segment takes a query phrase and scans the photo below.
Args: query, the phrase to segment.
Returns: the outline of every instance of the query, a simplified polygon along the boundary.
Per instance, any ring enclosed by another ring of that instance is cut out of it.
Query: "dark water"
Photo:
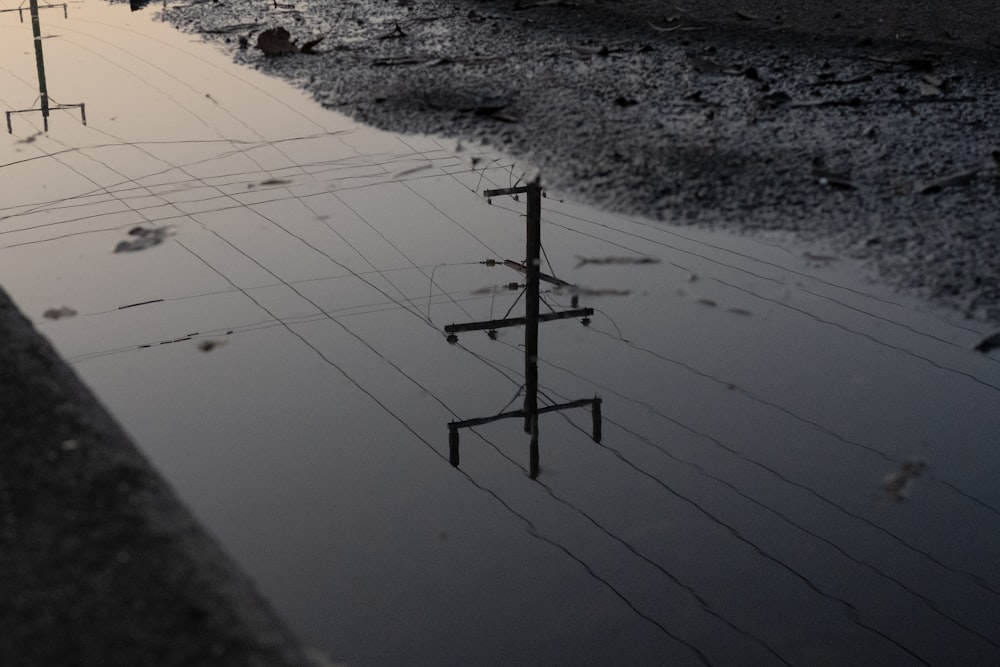
[[[123,7],[87,2],[42,15],[48,91],[60,103],[86,102],[87,127],[74,109],[53,111],[46,136],[38,113],[17,114],[0,146],[0,282],[102,399],[204,523],[228,548],[304,642],[347,664],[605,664],[986,665],[1000,662],[1000,409],[1000,364],[970,349],[987,330],[870,283],[860,266],[783,238],[747,239],[602,213],[549,196],[542,201],[543,270],[577,286],[578,306],[595,308],[589,327],[572,318],[540,325],[539,405],[601,397],[603,441],[593,442],[590,407],[545,413],[539,420],[540,475],[529,478],[529,438],[516,418],[461,431],[461,467],[448,465],[448,423],[520,408],[524,378],[524,328],[468,332],[449,345],[445,325],[523,315],[520,273],[483,262],[525,257],[525,201],[480,194],[527,178],[525,165],[447,139],[379,134],[322,110],[278,82],[229,66],[222,55]],[[30,26],[0,13],[0,105],[28,109],[38,95]],[[569,309],[573,293],[543,284],[542,313]]]

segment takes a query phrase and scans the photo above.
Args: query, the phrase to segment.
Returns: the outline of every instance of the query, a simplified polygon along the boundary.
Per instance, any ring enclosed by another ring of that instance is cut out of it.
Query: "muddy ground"
[[[361,0],[354,2],[222,0],[165,7],[160,14],[180,27],[206,35],[244,64],[290,80],[312,92],[322,104],[378,127],[409,133],[435,133],[483,143],[516,156],[539,169],[545,184],[599,206],[680,222],[738,230],[787,229],[842,254],[868,259],[883,279],[979,319],[1000,321],[1000,273],[998,266],[1000,191],[1000,24],[991,0],[964,3],[960,10],[932,2],[864,2],[839,0],[822,3],[754,0],[669,3],[644,0],[491,1],[487,0]],[[289,44],[264,44],[269,54],[256,47],[263,30],[281,27],[289,32]]]

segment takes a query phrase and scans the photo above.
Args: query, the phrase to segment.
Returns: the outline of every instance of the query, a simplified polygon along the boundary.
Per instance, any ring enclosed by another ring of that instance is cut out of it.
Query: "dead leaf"
[[[939,88],[923,81],[922,80],[918,85],[919,94],[926,97],[931,96],[939,96],[943,94],[943,91]]]
[[[394,21],[395,25],[394,29],[390,32],[386,34],[380,36],[377,38],[381,40],[392,39],[397,39],[404,38],[408,36],[401,28],[398,23],[398,21]]]
[[[927,74],[922,75],[921,80],[930,85],[939,88],[945,87],[944,86],[946,79],[941,76],[927,73]]]
[[[689,60],[689,63],[694,70],[698,72],[710,74],[723,74],[726,68],[712,59],[700,57],[694,57]]]
[[[372,66],[384,67],[406,65],[413,65],[429,63],[433,61],[433,58],[426,56],[399,56],[395,57],[377,58],[372,61]]]
[[[600,57],[607,57],[610,55],[610,51],[607,46],[594,47],[582,46],[574,46],[576,45],[570,47],[582,58],[591,58],[595,56]]]
[[[944,188],[968,184],[974,179],[980,170],[979,168],[969,170],[934,179],[917,184],[914,189],[916,193],[921,194],[933,193],[938,192]]]
[[[301,47],[300,50],[301,53],[309,55],[316,55],[315,47],[321,42],[325,39],[325,35],[316,39],[305,42]]]
[[[290,54],[298,52],[298,49],[290,38],[290,33],[281,27],[264,30],[258,37],[256,47],[262,51],[266,56],[277,56]]]
[[[676,16],[667,20],[667,23],[672,25],[667,27],[659,26],[650,22],[647,24],[655,31],[663,33],[672,32],[689,32],[706,30],[707,28],[703,26],[688,26],[681,23],[681,18]]]
[[[783,91],[776,91],[767,94],[758,99],[756,103],[757,108],[764,110],[773,110],[792,103],[792,97],[787,93]]]
[[[475,115],[486,117],[503,122],[512,123],[516,123],[520,122],[520,117],[513,113],[507,110],[507,105],[489,105],[478,107],[472,110]]]
[[[812,174],[818,184],[836,189],[845,190],[852,190],[856,189],[848,174],[839,173],[821,169],[814,168]]]

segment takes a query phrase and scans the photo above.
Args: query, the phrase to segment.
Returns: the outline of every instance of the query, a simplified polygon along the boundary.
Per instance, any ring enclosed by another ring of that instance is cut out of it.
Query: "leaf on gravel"
[[[610,55],[610,51],[607,46],[594,47],[582,46],[575,46],[576,45],[570,47],[580,57],[584,59],[588,59],[595,56],[600,57],[607,57]]]
[[[921,96],[942,96],[946,81],[943,77],[931,74],[924,74],[921,79],[918,85]]]
[[[316,55],[315,47],[321,42],[325,39],[325,35],[316,39],[305,42],[301,47],[300,50],[301,53],[309,55]]]
[[[813,177],[819,185],[841,190],[852,190],[856,189],[848,174],[835,172],[820,168],[815,168],[811,171]]]
[[[399,39],[407,37],[407,33],[402,30],[397,21],[394,21],[395,25],[394,29],[390,32],[385,34],[378,37],[378,39],[382,40],[391,39]]]
[[[424,64],[433,63],[435,59],[429,56],[400,56],[396,57],[377,58],[372,61],[372,65],[378,67],[383,67]]]
[[[791,96],[787,93],[783,91],[776,91],[765,95],[756,102],[756,106],[760,109],[765,110],[772,110],[790,104],[792,100]]]
[[[258,37],[256,47],[262,51],[266,56],[277,56],[295,53],[299,50],[290,38],[290,34],[286,29],[279,27],[263,31]]]
[[[952,174],[920,183],[915,186],[915,192],[919,194],[924,194],[938,192],[944,188],[968,184],[975,178],[980,170],[979,168],[969,170]]]
[[[667,19],[668,26],[660,26],[648,21],[648,25],[657,32],[665,33],[678,31],[683,32],[706,30],[708,28],[701,26],[694,26],[684,25],[681,21],[681,17],[677,16]]]
[[[486,117],[503,122],[512,123],[519,123],[521,118],[514,113],[507,110],[507,105],[497,106],[480,106],[473,110],[474,115]]]
[[[709,58],[698,57],[694,57],[689,60],[689,63],[694,70],[698,72],[710,74],[722,74],[726,68],[717,62]]]

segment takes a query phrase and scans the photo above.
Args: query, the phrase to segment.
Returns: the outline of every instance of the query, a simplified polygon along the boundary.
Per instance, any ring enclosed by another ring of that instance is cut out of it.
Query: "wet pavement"
[[[492,422],[461,433],[461,465],[449,464],[448,425],[517,408],[525,398],[524,329],[464,332],[449,345],[446,326],[522,315],[524,277],[502,262],[525,259],[525,195],[484,197],[483,191],[525,184],[537,166],[451,138],[382,134],[322,109],[283,83],[231,65],[226,56],[120,6],[85,3],[45,23],[57,37],[44,40],[51,93],[62,102],[87,102],[87,126],[72,109],[52,113],[47,136],[36,113],[19,115],[1,152],[0,281],[306,645],[351,665],[380,664],[992,664],[998,657],[1000,495],[996,487],[999,369],[996,355],[973,350],[991,328],[884,287],[835,244],[805,244],[777,230],[750,237],[595,210],[550,187],[541,202],[542,270],[575,287],[543,286],[543,314],[588,306],[593,316],[545,322],[539,332],[539,401],[544,407],[600,396],[603,438],[594,442],[592,406],[545,413],[539,421],[540,474],[530,478],[529,438],[518,419]],[[25,109],[36,95],[29,29],[14,21],[4,25],[0,104]]]

